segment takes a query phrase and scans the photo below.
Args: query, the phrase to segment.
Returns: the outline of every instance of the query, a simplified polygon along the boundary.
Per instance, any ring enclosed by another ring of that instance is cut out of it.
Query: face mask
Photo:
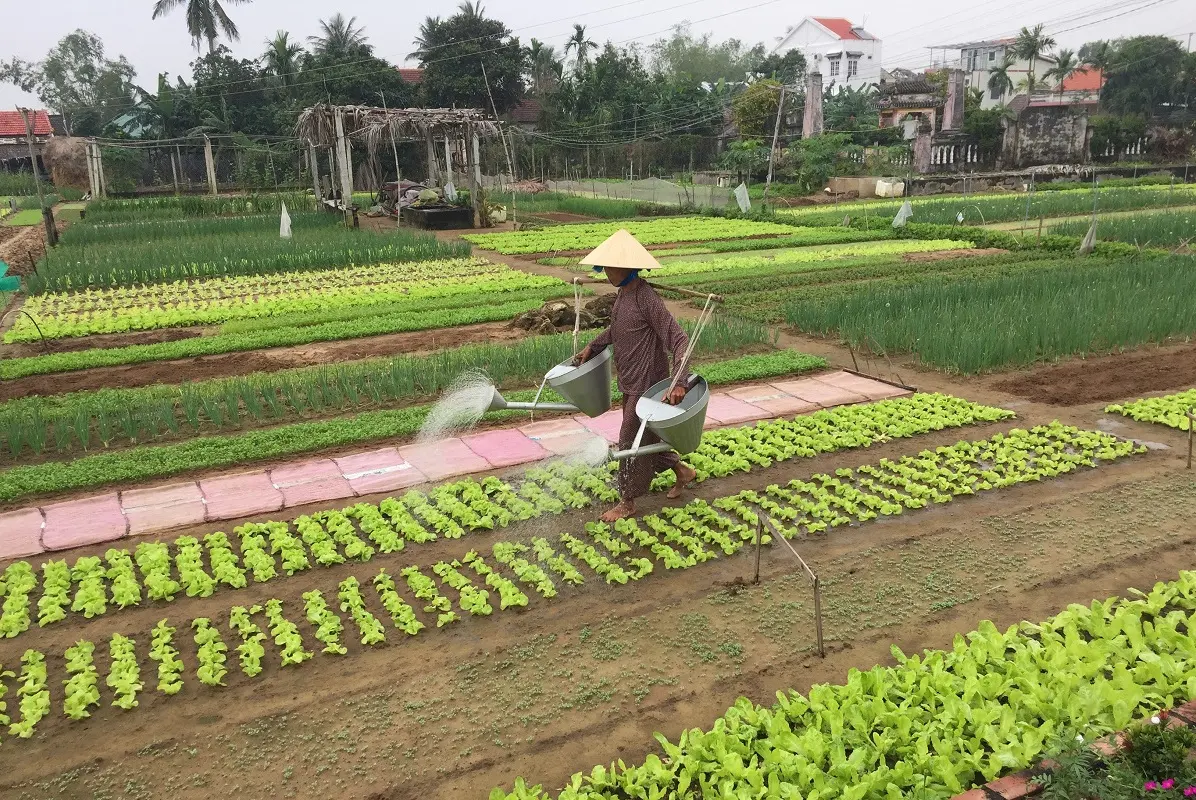
[[[626,278],[617,285],[620,288],[625,286],[638,277],[638,270],[632,270]]]

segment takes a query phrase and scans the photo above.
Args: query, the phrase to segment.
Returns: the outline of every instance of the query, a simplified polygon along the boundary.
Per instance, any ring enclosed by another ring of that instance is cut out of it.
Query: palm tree
[[[156,0],[152,14],[152,19],[156,19],[185,4],[187,28],[196,50],[200,52],[202,40],[207,40],[210,54],[215,51],[215,43],[221,32],[231,41],[239,40],[239,32],[235,24],[225,10],[220,0]],[[253,0],[223,0],[231,4],[246,4]]]
[[[263,66],[266,72],[277,77],[283,87],[289,86],[298,70],[298,57],[303,51],[302,46],[296,42],[290,41],[288,31],[279,30],[273,39],[266,40],[267,48],[262,57]]]
[[[434,51],[438,46],[436,42],[438,38],[437,30],[442,23],[441,17],[428,16],[420,26],[419,33],[415,39],[416,50],[409,54],[407,58],[418,59],[422,62],[428,61]]]
[[[371,50],[364,28],[355,26],[356,16],[346,19],[343,14],[338,12],[328,20],[320,20],[319,22],[323,35],[308,37],[317,54],[326,56],[331,55],[342,56],[356,50]]]
[[[484,13],[484,9],[479,0],[466,0],[458,5],[458,9],[459,13],[467,17],[481,19]]]
[[[588,53],[597,47],[596,43],[586,37],[585,26],[575,23],[573,33],[566,43],[564,49],[566,55],[575,50],[575,68],[579,73],[588,61]]]
[[[563,66],[555,51],[554,47],[532,37],[528,51],[529,60],[531,65],[531,91],[534,96],[541,97],[551,90],[556,83],[562,76]]]
[[[1068,49],[1060,49],[1055,56],[1055,65],[1045,73],[1044,77],[1057,80],[1060,101],[1062,101],[1064,89],[1064,82],[1074,74],[1081,69],[1081,65],[1073,50]]]
[[[1016,56],[1027,60],[1029,64],[1027,76],[1025,82],[1029,94],[1033,93],[1037,79],[1035,70],[1036,60],[1051,48],[1056,47],[1056,40],[1044,32],[1044,23],[1039,23],[1032,28],[1022,27],[1013,46],[1013,51]]]
[[[174,125],[175,95],[168,81],[166,72],[158,75],[158,94],[152,94],[140,87],[135,87],[140,99],[134,114],[139,124],[145,129],[154,131],[155,135],[169,139],[174,135]]]
[[[1014,90],[1014,83],[1009,73],[1015,62],[1015,58],[1007,52],[1002,62],[990,70],[987,88],[1001,98]]]

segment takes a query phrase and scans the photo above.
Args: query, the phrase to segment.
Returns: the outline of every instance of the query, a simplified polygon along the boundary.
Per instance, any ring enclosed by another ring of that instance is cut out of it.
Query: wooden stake
[[[758,517],[758,525],[756,533],[755,567],[753,584],[759,584],[760,567],[762,543],[763,525],[763,517]]]
[[[820,579],[815,575],[813,579],[813,583],[815,610],[816,642],[819,656],[825,658],[821,606]]]
[[[1191,471],[1193,460],[1193,437],[1196,427],[1196,415],[1193,408],[1189,408],[1187,415],[1189,424],[1188,437],[1187,469]]]
[[[1037,235],[1036,244],[1040,244],[1041,242],[1043,227],[1043,223],[1044,221],[1042,216],[1040,215]]]

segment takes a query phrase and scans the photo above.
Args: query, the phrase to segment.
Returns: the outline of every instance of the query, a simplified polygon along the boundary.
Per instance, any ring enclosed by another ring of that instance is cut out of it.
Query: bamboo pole
[[[204,150],[206,171],[209,187],[209,194],[214,195],[218,193],[215,167],[210,138],[204,134]]]

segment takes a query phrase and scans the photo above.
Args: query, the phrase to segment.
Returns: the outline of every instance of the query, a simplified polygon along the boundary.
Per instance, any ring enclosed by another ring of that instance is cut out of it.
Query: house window
[[[988,61],[991,63],[995,62],[996,58],[996,53],[993,49],[988,52]]]
[[[828,56],[829,68],[829,77],[838,77],[840,73],[840,60],[838,56],[832,57]]]
[[[856,77],[859,72],[859,57],[852,57],[848,59],[847,68],[847,78],[850,79]]]
[[[994,100],[999,100],[1003,97],[1004,93],[1003,88],[999,87],[995,87],[990,90],[990,98]]]

